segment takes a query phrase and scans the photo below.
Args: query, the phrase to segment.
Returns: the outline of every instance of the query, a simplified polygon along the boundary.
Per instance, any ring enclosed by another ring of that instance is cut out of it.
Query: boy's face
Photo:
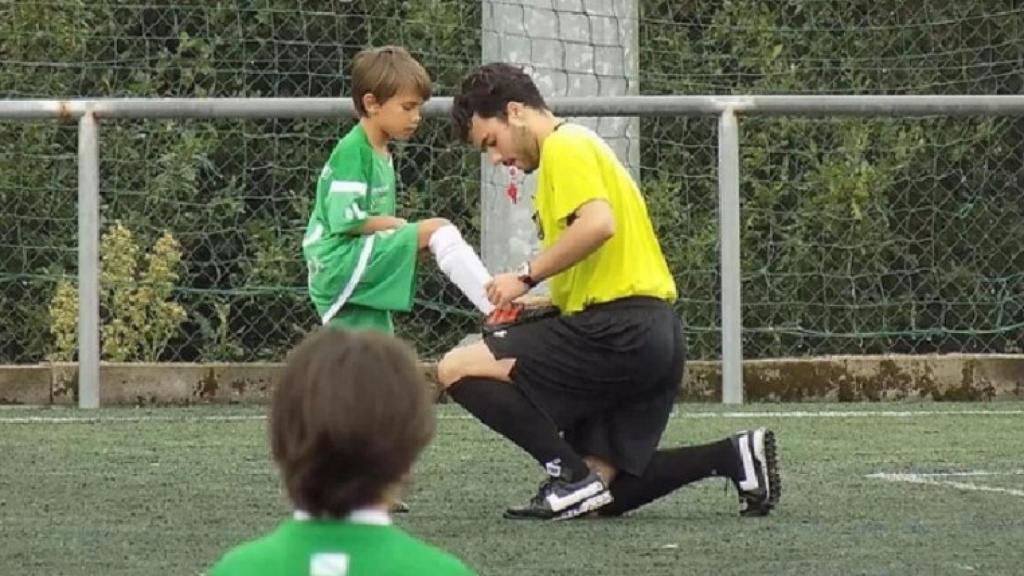
[[[391,139],[408,140],[415,132],[421,120],[421,110],[424,102],[422,97],[416,92],[410,89],[403,89],[382,103],[378,103],[372,95],[368,95],[366,106],[367,114]]]
[[[520,104],[510,102],[505,118],[482,118],[476,114],[472,117],[469,133],[469,143],[484,152],[494,165],[514,166],[525,173],[531,173],[539,166],[540,152],[536,139],[525,123]]]

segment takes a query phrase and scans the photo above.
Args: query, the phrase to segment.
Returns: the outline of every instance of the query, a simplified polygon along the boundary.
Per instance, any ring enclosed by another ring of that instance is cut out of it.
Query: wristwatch
[[[531,289],[539,283],[532,277],[530,263],[526,261],[520,265],[517,271],[517,278]]]

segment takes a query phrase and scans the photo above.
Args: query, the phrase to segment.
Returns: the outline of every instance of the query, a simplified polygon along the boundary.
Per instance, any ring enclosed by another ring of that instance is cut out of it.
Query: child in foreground
[[[474,574],[458,558],[420,541],[392,525],[388,512],[420,452],[430,442],[434,429],[431,394],[409,348],[397,338],[372,331],[323,330],[308,337],[290,355],[273,395],[269,420],[270,446],[295,512],[270,533],[232,549],[212,568],[211,576],[353,576],[381,575],[466,576]]]

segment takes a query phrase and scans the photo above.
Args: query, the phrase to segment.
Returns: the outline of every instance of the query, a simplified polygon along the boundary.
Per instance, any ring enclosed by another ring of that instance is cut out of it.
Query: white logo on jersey
[[[346,209],[345,214],[346,218],[350,220],[361,220],[367,218],[367,213],[360,208],[357,204],[352,204]]]
[[[323,268],[323,265],[319,259],[314,257],[307,262],[308,271],[307,278],[307,282],[310,286],[314,279],[320,272]]]
[[[344,576],[348,573],[349,559],[348,555],[340,553],[319,553],[312,556],[310,562],[310,576]]]
[[[323,225],[318,223],[310,233],[310,234],[303,239],[302,246],[304,248],[318,241],[323,235],[325,231]]]

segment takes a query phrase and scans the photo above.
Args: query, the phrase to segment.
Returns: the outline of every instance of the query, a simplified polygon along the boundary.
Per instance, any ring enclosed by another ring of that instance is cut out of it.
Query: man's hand
[[[487,292],[487,296],[491,303],[500,308],[507,307],[515,299],[521,296],[529,291],[529,286],[522,282],[515,273],[503,273],[494,276],[491,281],[485,287]]]

